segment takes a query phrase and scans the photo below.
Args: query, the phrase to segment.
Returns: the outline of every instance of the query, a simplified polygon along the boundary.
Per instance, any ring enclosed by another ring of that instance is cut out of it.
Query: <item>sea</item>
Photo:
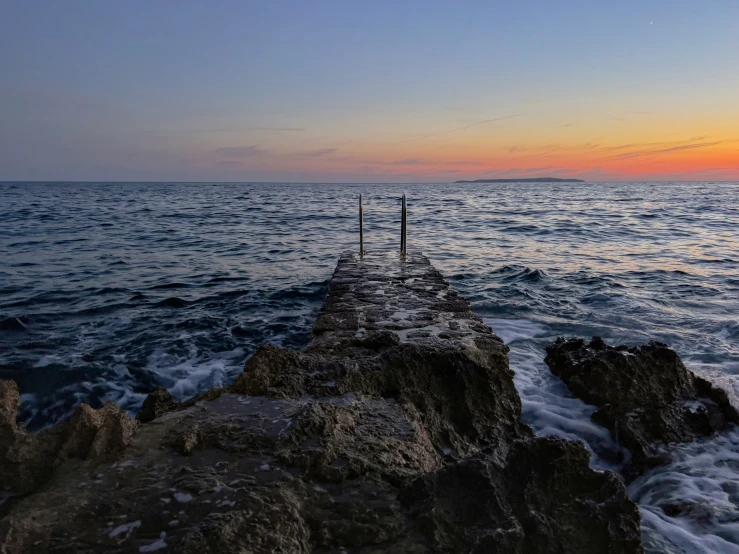
[[[365,249],[398,250],[402,193],[408,197],[408,249],[422,251],[508,345],[525,421],[540,435],[558,435],[583,441],[591,452],[594,469],[617,469],[618,449],[605,430],[589,420],[594,409],[575,398],[544,364],[545,346],[557,337],[603,337],[608,343],[638,345],[655,338],[676,350],[688,368],[724,388],[739,407],[739,183],[712,182],[389,184],[190,183],[5,183],[0,183],[0,378],[15,378],[23,396],[19,420],[34,432],[63,419],[81,402],[96,407],[109,400],[135,413],[150,390],[163,385],[179,400],[232,381],[258,346],[268,343],[296,349],[306,344],[340,252],[359,250],[358,197],[363,194]],[[627,487],[640,509],[647,552],[702,553],[739,553],[739,430],[730,430],[707,440],[673,447],[671,463],[648,472]],[[662,508],[677,501],[691,504],[688,516],[671,517]]]

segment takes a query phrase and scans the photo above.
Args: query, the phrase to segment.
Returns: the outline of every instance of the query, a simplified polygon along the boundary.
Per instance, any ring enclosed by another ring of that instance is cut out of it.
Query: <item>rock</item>
[[[14,381],[2,380],[0,384],[0,491],[9,491],[16,495],[29,494],[53,477],[55,468],[69,458],[108,460],[115,459],[131,441],[138,423],[129,418],[124,410],[109,402],[96,411],[86,404],[80,405],[66,422],[32,435],[16,425],[15,419],[19,401],[19,391]]]
[[[150,394],[138,419],[156,418],[156,424],[142,425],[135,434],[123,416],[106,405],[97,411],[82,406],[68,422],[38,435],[47,439],[41,443],[12,427],[24,440],[49,445],[48,459],[56,466],[34,482],[45,487],[17,501],[0,523],[0,552],[134,552],[165,542],[170,551],[200,554],[227,552],[405,553],[454,552],[567,553],[619,552],[640,554],[638,511],[615,474],[590,470],[585,447],[562,439],[537,439],[520,419],[521,401],[515,389],[505,346],[421,255],[406,257],[365,255],[363,259],[345,255],[338,265],[310,344],[298,352],[264,345],[246,363],[243,372],[229,389],[216,389],[177,404],[162,389]],[[4,393],[11,411],[18,405],[11,386]],[[28,467],[40,467],[37,455]]]
[[[16,417],[20,401],[20,393],[17,385],[14,380],[0,379],[0,429],[10,428],[15,429],[16,425]]]
[[[527,554],[557,552],[578,553],[597,552],[617,554],[642,552],[638,509],[629,499],[619,478],[612,472],[594,473],[589,467],[589,454],[581,444],[553,437],[521,440],[514,443],[507,457],[503,461],[485,451],[441,468],[418,478],[403,492],[402,499],[419,521],[423,531],[434,540],[435,551],[448,552],[493,553],[498,552]]]
[[[172,396],[165,388],[160,387],[151,392],[146,398],[143,403],[142,408],[135,418],[142,423],[151,421],[169,411],[175,409],[177,405]]]
[[[300,358],[296,352],[271,345],[264,345],[246,362],[243,372],[239,375],[231,387],[229,391],[239,394],[278,396],[297,396],[302,395],[305,372],[301,367]]]
[[[561,338],[548,346],[546,361],[553,373],[559,376],[576,396],[599,408],[592,416],[594,421],[608,428],[614,438],[631,452],[632,458],[624,474],[630,479],[667,459],[665,445],[676,442],[685,442],[710,435],[739,421],[739,414],[731,404],[726,393],[690,371],[684,366],[677,354],[664,344],[653,341],[646,345],[630,348],[626,346],[611,347],[597,336],[587,345],[580,339],[565,340]]]
[[[0,331],[25,331],[26,327],[20,319],[14,317],[10,317],[0,321]]]
[[[129,418],[125,410],[112,403],[107,403],[97,410],[86,404],[81,404],[66,423],[60,427],[60,448],[57,454],[57,465],[62,459],[69,458],[111,460],[116,458],[130,442],[136,430],[138,422]]]

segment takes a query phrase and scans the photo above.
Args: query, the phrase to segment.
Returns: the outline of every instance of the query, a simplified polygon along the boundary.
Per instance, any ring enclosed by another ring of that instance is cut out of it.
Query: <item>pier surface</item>
[[[350,336],[361,338],[371,332],[389,331],[397,335],[402,343],[411,343],[428,347],[466,347],[475,348],[478,343],[497,339],[489,328],[472,311],[469,303],[460,297],[425,256],[418,252],[409,252],[404,258],[395,252],[370,252],[363,255],[348,252],[341,256],[329,285],[327,297],[313,327],[314,343],[335,341]]]

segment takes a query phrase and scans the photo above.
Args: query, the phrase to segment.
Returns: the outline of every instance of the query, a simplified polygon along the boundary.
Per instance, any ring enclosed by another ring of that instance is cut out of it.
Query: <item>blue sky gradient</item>
[[[0,180],[175,180],[406,181],[514,175],[542,167],[559,174],[576,174],[590,178],[739,178],[739,113],[739,1],[723,0],[457,2],[219,1],[206,3],[189,0],[105,2],[3,1],[0,28]],[[653,162],[618,166],[605,150],[633,144]],[[543,160],[514,157],[525,150],[546,153]],[[671,154],[653,152],[684,147],[682,159]]]

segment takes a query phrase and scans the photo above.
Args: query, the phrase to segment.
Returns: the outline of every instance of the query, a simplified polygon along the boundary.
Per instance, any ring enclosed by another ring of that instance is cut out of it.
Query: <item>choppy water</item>
[[[340,251],[357,247],[356,195],[365,193],[365,238],[367,249],[396,248],[399,241],[399,195],[409,194],[409,247],[422,250],[511,347],[511,358],[527,421],[539,432],[584,439],[594,453],[593,466],[617,468],[624,457],[605,431],[588,421],[592,409],[574,398],[543,364],[544,347],[554,336],[601,336],[610,342],[640,344],[654,337],[673,346],[691,369],[724,386],[736,399],[739,387],[739,183],[697,183],[413,185],[127,184],[0,184],[0,319],[19,318],[24,330],[0,330],[0,376],[16,378],[23,394],[21,419],[33,430],[66,416],[80,401],[97,405],[109,399],[134,410],[153,387],[163,385],[179,399],[235,378],[249,354],[265,341],[297,348],[306,342]],[[730,432],[708,441],[675,448],[675,462],[637,480],[628,490],[642,508],[644,533],[652,549],[687,553],[739,551],[739,433]],[[694,503],[688,517],[667,516],[663,507],[678,500]]]

